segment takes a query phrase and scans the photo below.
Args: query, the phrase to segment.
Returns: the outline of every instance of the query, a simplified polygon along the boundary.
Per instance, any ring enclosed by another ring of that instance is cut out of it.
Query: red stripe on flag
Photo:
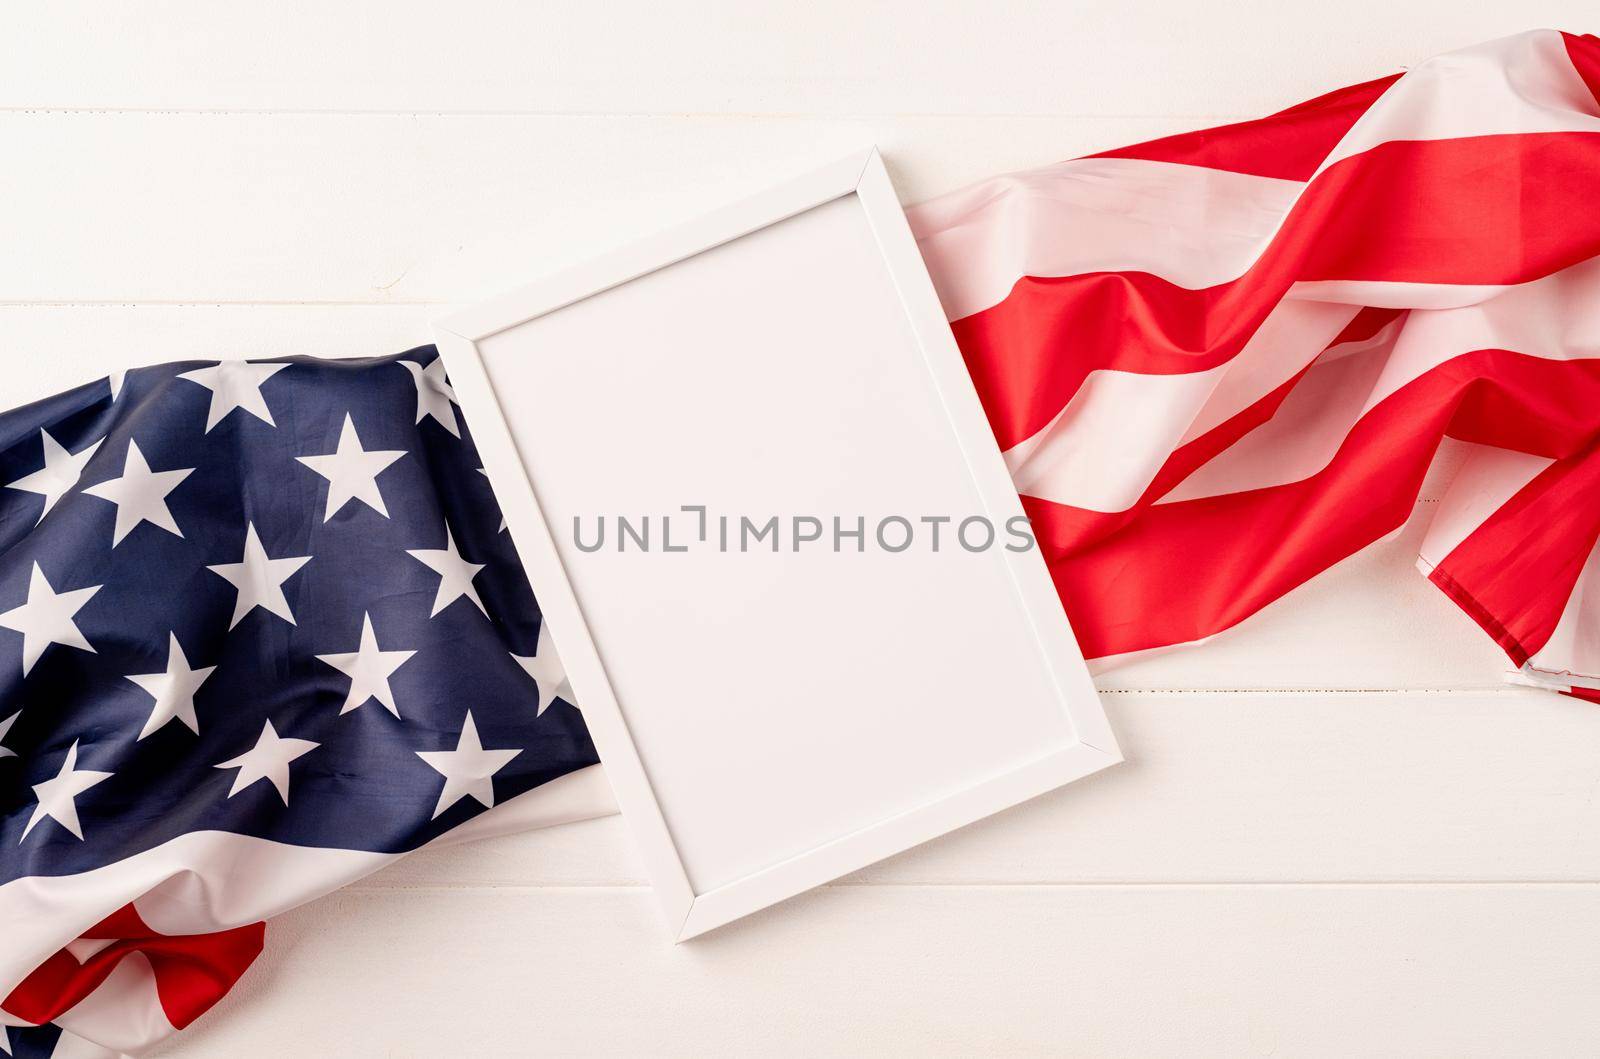
[[[1375,337],[1380,331],[1411,310],[1381,307],[1363,307],[1337,337],[1330,343],[1330,347],[1352,342],[1363,342]]]
[[[1364,112],[1401,76],[1393,75],[1322,95],[1265,118],[1170,136],[1089,157],[1135,159],[1179,163],[1245,174],[1306,182]]]
[[[1523,423],[1541,422],[1541,454],[1562,456],[1582,449],[1600,428],[1592,409],[1600,406],[1600,360],[1553,361],[1495,349],[1458,356],[1401,388],[1360,420],[1330,464],[1316,475],[1288,485],[1147,507],[1134,513],[1098,514],[1025,497],[1024,502],[1058,590],[1086,656],[1100,657],[1200,639],[1228,628],[1335,563],[1400,526],[1409,515],[1431,458],[1446,433],[1499,443],[1530,440]]]
[[[1432,570],[1430,579],[1486,630],[1519,667],[1546,645],[1565,611],[1583,569],[1600,537],[1600,503],[1574,498],[1600,498],[1600,444],[1551,465],[1490,516]]]
[[[1031,516],[1034,512],[1032,505],[1048,505],[1053,528],[1050,538],[1039,536],[1038,541],[1047,558],[1060,558],[1113,534],[1145,513],[1148,508],[1202,466],[1274,416],[1285,399],[1312,365],[1307,366],[1259,400],[1209,431],[1174,450],[1157,472],[1137,503],[1122,511],[1102,512],[1051,503],[1024,495],[1022,499]]]
[[[1600,135],[1570,132],[1386,143],[1334,165],[1310,184],[1261,258],[1239,281],[1192,291],[1146,273],[1098,273],[1055,278],[1023,277],[1003,302],[951,325],[1002,449],[1016,445],[1047,425],[1095,369],[1165,374],[1203,371],[1233,359],[1295,281],[1336,279],[1451,284],[1517,284],[1547,275],[1600,253],[1600,224],[1589,224],[1591,189],[1600,185]]]
[[[133,953],[141,953],[150,961],[162,1010],[174,1028],[184,1028],[223,997],[263,949],[265,923],[257,923],[221,932],[199,935],[162,935],[149,928],[130,904],[80,935],[85,939],[114,941],[81,962],[66,948],[53,955],[23,981],[0,1005],[9,1013],[36,1025],[51,1022],[95,992],[122,959]]]
[[[1578,35],[1562,33],[1569,59],[1580,76],[1596,99],[1596,108],[1590,112],[1600,114],[1600,39],[1592,35]]]

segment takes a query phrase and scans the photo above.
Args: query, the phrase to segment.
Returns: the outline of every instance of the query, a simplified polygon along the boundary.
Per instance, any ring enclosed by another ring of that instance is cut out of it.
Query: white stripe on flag
[[[1431,58],[1406,73],[1353,127],[1323,162],[1318,172],[1337,162],[1395,140],[1437,140],[1477,136],[1577,131],[1600,132],[1594,96],[1574,69],[1561,34],[1551,30],[1535,30]]]

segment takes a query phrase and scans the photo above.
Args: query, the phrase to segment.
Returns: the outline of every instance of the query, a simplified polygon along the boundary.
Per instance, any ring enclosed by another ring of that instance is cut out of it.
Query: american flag
[[[1405,73],[1334,92],[1264,119],[1172,137],[988,181],[910,210],[913,227],[1084,652],[1104,665],[1219,634],[1407,521],[1442,438],[1470,445],[1467,461],[1438,505],[1420,555],[1421,570],[1508,653],[1515,680],[1600,699],[1600,217],[1592,204],[1600,176],[1600,40],[1539,30],[1434,58]]]
[[[0,416],[0,813],[1,1051],[17,1056],[140,1052],[213,1005],[262,949],[265,918],[350,882],[502,805],[508,810],[598,761],[435,353],[429,348],[376,360],[177,364],[141,369]]]
[[[1473,47],[1251,122],[1174,137],[988,181],[909,211],[924,254],[1085,654],[1106,664],[1221,633],[1405,522],[1442,440],[1452,437],[1471,453],[1435,511],[1419,565],[1510,656],[1513,679],[1600,700],[1600,225],[1588,200],[1600,179],[1600,41],[1545,30]],[[550,794],[528,820],[596,812],[592,752],[432,351],[412,351],[396,360],[154,367],[0,417],[0,600],[0,894],[0,1018],[56,1026],[13,1030],[5,1043],[17,1055],[95,1044],[135,1052],[196,1017],[231,985],[262,945],[262,919],[339,886],[430,840],[522,825],[496,816]]]

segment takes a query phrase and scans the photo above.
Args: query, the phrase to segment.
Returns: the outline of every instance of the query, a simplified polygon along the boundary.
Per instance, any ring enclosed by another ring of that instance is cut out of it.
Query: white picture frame
[[[798,498],[965,497],[998,527],[1023,511],[877,150],[868,148],[692,222],[438,321],[437,344],[575,693],[675,940],[687,939],[1121,761],[1120,753],[1037,548],[939,551],[919,539],[917,551],[864,555],[834,536],[835,557],[796,553],[633,554],[576,548],[585,506],[625,500],[629,516],[683,488],[682,502],[736,506],[744,493]],[[844,385],[812,375],[845,370]],[[731,370],[739,384],[712,395]]]

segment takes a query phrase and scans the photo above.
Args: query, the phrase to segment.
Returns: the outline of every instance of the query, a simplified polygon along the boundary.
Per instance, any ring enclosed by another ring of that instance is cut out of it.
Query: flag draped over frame
[[[1600,179],[1600,41],[1542,30],[1454,53],[1255,121],[1174,137],[988,181],[910,210],[915,232],[1084,652],[1104,664],[1219,634],[1405,522],[1445,438],[1468,453],[1437,506],[1419,560],[1424,573],[1507,651],[1517,680],[1600,700],[1600,226],[1588,202]],[[0,416],[0,926],[0,1053],[64,1056],[143,1051],[215,1004],[262,949],[265,920],[431,843],[595,814],[609,805],[589,744],[432,349],[365,361],[171,365],[141,370]]]
[[[1439,503],[1419,558],[1424,573],[1507,651],[1519,680],[1594,698],[1600,678],[1600,221],[1591,204],[1600,176],[1600,40],[1540,30],[1441,56],[1405,73],[1334,92],[1264,119],[1173,137],[987,181],[910,210],[911,222],[1085,654],[1104,663],[1217,635],[1405,522],[1443,438],[1469,444],[1465,465]]]

